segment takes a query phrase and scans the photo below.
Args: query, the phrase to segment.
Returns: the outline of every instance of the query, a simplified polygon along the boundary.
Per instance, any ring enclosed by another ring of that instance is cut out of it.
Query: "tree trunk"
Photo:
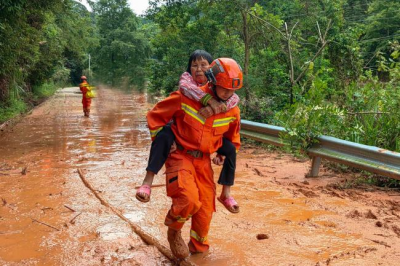
[[[9,95],[9,83],[7,79],[3,77],[0,77],[0,102],[4,102],[8,99]]]
[[[243,21],[243,36],[245,48],[244,69],[243,73],[245,78],[244,79],[245,99],[247,103],[250,101],[250,90],[248,80],[249,58],[250,60],[250,42],[248,24],[247,17],[247,13],[243,10],[241,10],[242,17]]]
[[[115,82],[114,78],[115,80],[115,74],[114,59],[114,54],[112,51],[111,58],[111,67],[112,71],[111,84],[113,88],[115,83]]]

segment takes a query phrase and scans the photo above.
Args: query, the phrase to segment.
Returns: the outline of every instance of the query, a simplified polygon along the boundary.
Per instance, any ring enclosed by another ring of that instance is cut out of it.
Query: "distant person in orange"
[[[91,98],[86,96],[89,89],[88,87],[90,86],[87,80],[86,76],[81,76],[81,79],[82,81],[79,86],[82,93],[82,100],[84,116],[89,118],[90,112]]]
[[[172,253],[179,259],[187,257],[191,253],[205,252],[209,249],[208,234],[212,217],[215,207],[216,187],[214,181],[210,156],[222,146],[224,138],[228,139],[238,151],[240,144],[240,111],[237,106],[225,112],[213,115],[206,119],[199,114],[203,104],[187,97],[180,91],[175,91],[167,98],[159,102],[146,116],[153,141],[157,134],[172,120],[171,129],[175,136],[176,150],[170,154],[166,161],[166,186],[167,194],[172,200],[172,205],[166,216],[164,224],[168,227],[167,237]],[[227,101],[236,91],[242,87],[243,76],[240,66],[231,58],[220,58],[213,61],[209,73],[211,82],[201,87],[203,91],[220,101]],[[181,235],[181,229],[185,222],[191,218],[190,242],[187,246]],[[223,165],[224,158],[218,156],[213,159],[214,164]]]

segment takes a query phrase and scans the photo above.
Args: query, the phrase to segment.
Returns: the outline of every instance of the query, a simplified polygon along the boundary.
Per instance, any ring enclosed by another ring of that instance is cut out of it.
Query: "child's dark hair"
[[[187,72],[190,73],[191,73],[191,65],[192,61],[199,60],[199,59],[203,59],[207,60],[209,64],[211,64],[213,60],[212,56],[207,52],[204,50],[195,50],[191,55],[188,62]]]

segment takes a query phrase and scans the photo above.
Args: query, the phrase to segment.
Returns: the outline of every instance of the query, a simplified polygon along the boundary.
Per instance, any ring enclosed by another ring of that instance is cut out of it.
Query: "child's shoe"
[[[150,201],[151,190],[151,186],[147,185],[143,185],[139,187],[136,192],[136,198],[140,201],[145,203]]]

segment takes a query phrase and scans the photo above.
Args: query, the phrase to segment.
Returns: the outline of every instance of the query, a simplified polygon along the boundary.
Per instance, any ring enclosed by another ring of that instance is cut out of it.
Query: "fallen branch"
[[[258,176],[264,176],[259,169],[255,168],[254,169],[254,170]]]
[[[94,195],[101,203],[103,205],[107,207],[119,217],[123,220],[129,224],[132,229],[146,244],[155,246],[162,254],[172,261],[176,262],[180,265],[185,266],[195,266],[195,264],[185,260],[177,260],[169,249],[160,243],[157,239],[143,231],[140,227],[122,215],[122,213],[111,205],[100,196],[97,192],[86,179],[81,169],[78,169],[78,173],[82,181],[87,188],[92,191]]]
[[[165,187],[165,184],[155,184],[150,186],[152,187],[150,188],[159,187]],[[137,189],[141,187],[141,185],[137,186],[135,186],[135,189]]]
[[[382,245],[386,247],[391,248],[391,246],[386,243],[382,241],[375,240],[371,239],[368,239],[371,241],[378,244]]]
[[[82,212],[78,214],[76,216],[70,220],[70,223],[73,224],[75,223],[75,219],[82,214]]]
[[[66,205],[63,206],[73,212],[77,212],[75,210],[71,208]]]
[[[59,229],[43,222],[39,221],[35,219],[31,218],[33,222],[37,222],[38,223],[49,227],[58,231],[61,231]]]

